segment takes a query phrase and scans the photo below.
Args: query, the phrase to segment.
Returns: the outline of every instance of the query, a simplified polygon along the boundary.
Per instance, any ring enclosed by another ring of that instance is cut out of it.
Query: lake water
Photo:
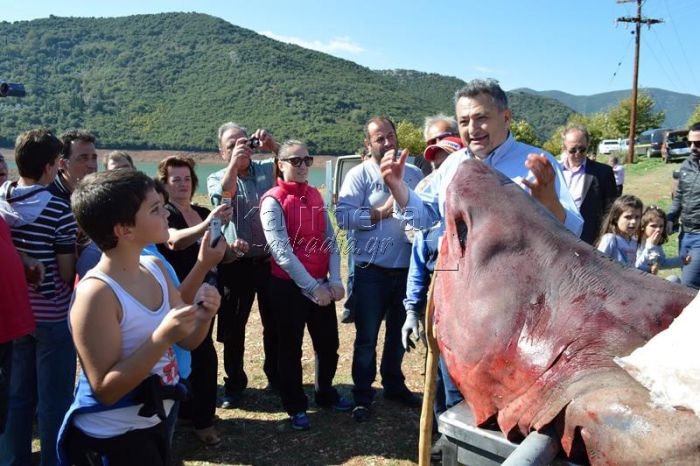
[[[199,184],[197,193],[202,194],[207,194],[206,183],[206,179],[210,174],[223,168],[223,164],[214,164],[198,163],[195,170],[199,179]],[[309,175],[309,183],[314,186],[319,188],[325,185],[325,164],[320,164],[311,167]],[[155,176],[158,163],[147,162],[136,163],[136,168],[151,176]],[[16,166],[14,160],[10,159],[6,159],[9,168],[12,173],[16,174]]]

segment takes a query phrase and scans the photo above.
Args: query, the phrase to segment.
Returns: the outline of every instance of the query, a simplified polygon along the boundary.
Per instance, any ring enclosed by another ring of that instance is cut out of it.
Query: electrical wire
[[[700,93],[700,86],[694,72],[684,48],[676,27],[674,22],[671,16],[671,12],[667,0],[663,0],[668,14],[669,19],[668,21],[671,25],[674,31],[676,38],[677,39],[684,59],[688,68],[691,77],[695,86],[695,94]]]

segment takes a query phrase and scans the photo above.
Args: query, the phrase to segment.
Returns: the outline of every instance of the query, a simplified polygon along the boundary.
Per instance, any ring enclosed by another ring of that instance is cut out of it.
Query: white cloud
[[[311,41],[296,37],[280,35],[274,33],[270,31],[264,31],[259,33],[277,41],[289,43],[310,49],[330,54],[343,53],[348,53],[353,55],[357,55],[364,52],[363,48],[357,44],[351,41],[350,37],[337,37],[325,42],[317,40]]]

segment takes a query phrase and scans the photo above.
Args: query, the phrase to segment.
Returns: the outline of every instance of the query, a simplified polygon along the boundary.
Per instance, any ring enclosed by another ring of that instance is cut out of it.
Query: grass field
[[[175,439],[175,456],[180,464],[199,465],[259,464],[263,465],[324,464],[367,465],[401,465],[416,464],[419,420],[419,409],[406,409],[377,395],[371,423],[356,424],[349,415],[311,408],[312,431],[299,433],[291,429],[276,394],[263,390],[267,382],[262,370],[263,354],[260,317],[255,307],[247,327],[245,367],[249,377],[249,386],[241,407],[233,410],[217,409],[218,420],[217,427],[225,439],[219,447],[204,447],[187,427],[178,427]],[[672,172],[679,164],[666,165],[658,159],[642,159],[637,164],[626,167],[625,192],[639,196],[646,203],[669,207],[672,187]],[[338,369],[335,381],[343,395],[349,396],[352,384],[351,373],[352,348],[355,334],[354,325],[339,324],[340,344]],[[408,387],[416,393],[422,392],[425,350],[420,346],[418,350],[407,354],[404,360],[404,370]],[[308,335],[304,344],[303,363],[305,389],[309,395],[313,390],[314,358]],[[675,238],[666,247],[669,256],[678,254]],[[221,346],[216,343],[220,358],[219,384],[223,383],[223,362],[221,358]],[[339,304],[337,308],[339,319],[343,307]],[[378,360],[382,352],[379,344]]]

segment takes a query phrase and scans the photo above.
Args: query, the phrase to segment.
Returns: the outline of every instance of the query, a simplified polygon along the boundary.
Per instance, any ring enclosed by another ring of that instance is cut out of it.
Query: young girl
[[[682,258],[679,256],[667,259],[661,246],[667,241],[668,235],[665,227],[667,220],[666,213],[661,209],[655,206],[651,206],[646,208],[642,216],[640,247],[637,252],[636,263],[637,268],[646,272],[657,274],[659,269],[664,269],[680,267],[686,265],[690,262],[690,256]]]
[[[597,245],[598,250],[625,265],[634,266],[640,233],[640,222],[643,206],[642,200],[632,195],[622,195],[614,201],[601,229],[601,236]]]
[[[622,194],[623,190],[624,178],[625,173],[624,166],[620,164],[618,157],[611,157],[611,164],[613,171],[616,184],[617,195],[618,197]]]

